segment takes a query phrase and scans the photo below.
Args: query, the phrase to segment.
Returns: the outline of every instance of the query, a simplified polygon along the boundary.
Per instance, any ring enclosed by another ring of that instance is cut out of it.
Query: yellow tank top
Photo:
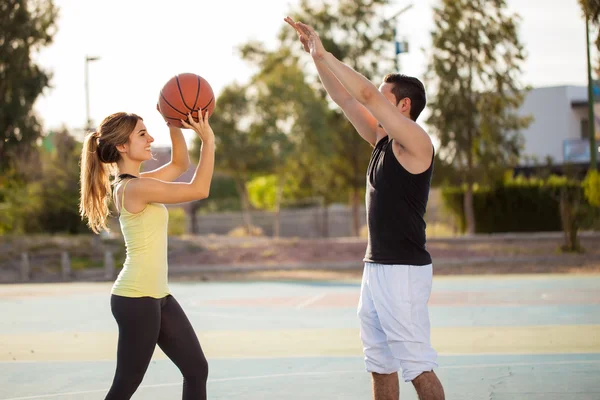
[[[126,259],[122,269],[112,288],[111,294],[127,297],[146,297],[161,298],[170,294],[168,286],[167,233],[168,229],[168,212],[164,204],[152,203],[148,204],[141,212],[133,214],[128,212],[124,206],[125,189],[131,178],[123,184],[119,220],[126,247]]]

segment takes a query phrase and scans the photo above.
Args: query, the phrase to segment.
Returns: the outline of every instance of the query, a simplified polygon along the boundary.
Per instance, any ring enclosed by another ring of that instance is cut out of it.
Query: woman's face
[[[144,123],[142,120],[139,119],[133,131],[130,135],[128,143],[128,149],[127,154],[130,159],[138,161],[145,161],[152,158],[151,148],[151,144],[155,139],[148,133]]]

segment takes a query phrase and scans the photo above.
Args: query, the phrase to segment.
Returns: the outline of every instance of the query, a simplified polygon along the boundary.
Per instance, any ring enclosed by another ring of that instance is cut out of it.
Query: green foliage
[[[245,179],[251,174],[268,170],[273,161],[271,146],[276,139],[272,134],[260,131],[260,122],[254,118],[255,114],[254,105],[247,87],[236,84],[231,84],[223,89],[217,100],[218,108],[211,117],[210,122],[216,137],[216,145],[220,155],[215,159],[217,171],[233,177]],[[197,161],[201,142],[197,137],[193,142],[191,156]]]
[[[40,187],[39,183],[34,183],[28,184],[13,175],[7,180],[7,184],[1,188],[4,194],[4,201],[1,206],[3,211],[0,215],[0,234],[7,234],[12,233],[21,234],[30,231],[31,224],[36,222],[29,217],[37,214],[42,207],[40,196]]]
[[[168,208],[169,219],[168,230],[168,234],[171,236],[177,236],[185,234],[187,229],[187,217],[185,211],[181,208]]]
[[[597,28],[600,27],[600,0],[578,0],[580,6],[582,10],[583,17],[588,19],[591,23],[591,25],[596,27],[597,32],[595,42],[597,48],[600,49],[600,30]],[[600,68],[597,68],[597,72],[599,72]],[[590,31],[592,28],[590,26]]]
[[[206,199],[194,203],[198,213],[203,214],[228,211],[240,211],[240,199],[234,179],[226,175],[217,172],[213,177],[210,190],[210,196]]]
[[[215,133],[217,149],[221,150],[216,158],[216,170],[229,176],[240,182],[246,182],[251,175],[270,170],[274,162],[273,145],[281,136],[278,132],[264,131],[262,122],[256,116],[255,104],[252,100],[248,87],[233,84],[223,89],[217,101],[218,109],[211,117],[210,123]],[[191,156],[197,158],[200,146],[200,139],[194,139]]]
[[[312,111],[299,119],[296,132],[304,132],[304,137],[313,139],[304,140],[296,153],[289,161],[299,183],[297,195],[304,199],[318,199],[324,204],[349,200],[353,208],[353,224],[355,235],[359,234],[359,218],[358,207],[364,198],[365,172],[371,152],[370,146],[357,133],[336,105],[329,101],[329,109],[319,115]],[[375,0],[368,2],[345,0],[317,2],[303,0],[290,14],[293,18],[313,26],[319,34],[326,49],[339,59],[361,73],[377,85],[384,75],[394,70],[394,21],[388,20],[392,3],[388,0]],[[309,56],[302,50],[295,31],[285,24],[281,32],[282,48],[286,48],[299,59],[308,60]],[[318,79],[314,66],[309,62],[306,71],[310,71],[306,78],[322,100],[327,100],[327,95]],[[315,125],[302,124],[312,119],[319,122]]]
[[[277,197],[278,185],[282,184],[280,202],[287,206],[291,205],[298,206],[298,201],[295,195],[298,191],[298,181],[291,178],[280,182],[280,178],[276,175],[265,175],[257,177],[250,181],[247,185],[250,201],[255,208],[265,210],[275,210],[277,205]]]
[[[276,162],[276,144],[285,141],[285,136],[273,127],[266,129],[265,122],[259,116],[256,103],[253,99],[252,92],[248,87],[235,84],[231,84],[222,91],[217,101],[217,109],[211,117],[210,122],[215,133],[217,150],[218,154],[215,162],[216,172],[229,176],[234,180],[241,204],[246,225],[250,226],[250,205],[245,184],[254,175],[272,171]],[[193,142],[191,154],[193,159],[198,157],[201,142],[197,139]]]
[[[583,184],[585,196],[588,202],[592,205],[596,207],[600,207],[600,173],[595,170],[590,170],[584,179]]]
[[[298,59],[288,48],[282,45],[275,51],[266,51],[260,43],[250,42],[243,46],[240,51],[243,58],[259,68],[259,72],[253,77],[252,84],[257,96],[253,99],[257,102],[260,118],[265,123],[264,130],[277,129],[284,134],[283,141],[276,142],[274,164],[271,171],[286,181],[294,179],[304,184],[302,190],[296,191],[297,198],[320,196],[319,183],[327,180],[328,175],[321,171],[317,172],[315,167],[326,159],[330,148],[328,139],[329,131],[327,124],[327,116],[329,112],[326,101],[319,94],[307,81]]]
[[[552,176],[547,180],[518,178],[506,181],[503,185],[493,188],[475,188],[474,193],[474,211],[478,222],[476,233],[521,232],[557,231],[563,230],[563,221],[561,217],[561,193],[572,205],[577,223],[581,224],[590,217],[590,208],[584,203],[578,210],[577,201],[582,198],[583,189],[580,183],[561,177]],[[464,232],[465,226],[465,220],[463,206],[464,187],[445,187],[442,191],[442,196],[446,209],[456,217],[459,230]]]
[[[456,168],[448,161],[441,157],[439,152],[436,151],[434,161],[434,171],[431,183],[432,187],[451,186],[460,185],[461,181],[461,177],[458,172]]]
[[[274,210],[276,205],[277,187],[278,181],[276,175],[269,175],[267,176],[259,176],[250,181],[247,185],[250,201],[255,208],[266,210]]]
[[[470,186],[475,182],[491,185],[502,177],[506,168],[516,164],[523,141],[518,131],[529,126],[530,118],[521,116],[517,112],[524,99],[525,92],[518,82],[525,56],[517,34],[518,28],[518,17],[507,12],[506,1],[464,0],[440,0],[440,5],[434,8],[435,29],[432,33],[433,48],[427,74],[427,80],[430,93],[429,107],[432,112],[427,122],[441,142],[441,151],[448,164],[454,166],[462,182]]]
[[[392,70],[394,54],[394,31],[395,21],[388,20],[391,8],[395,3],[389,0],[372,0],[368,2],[351,0],[324,1],[318,2],[307,0],[301,0],[299,7],[290,13],[293,18],[313,26],[318,33],[326,49],[339,59],[364,75],[369,79],[382,79],[384,75]],[[286,25],[282,30],[280,36],[289,47],[299,53],[304,53],[301,49],[295,32]],[[321,85],[317,83],[319,90],[323,90]]]
[[[33,55],[51,43],[56,29],[56,20],[58,11],[51,0],[3,0],[0,4],[0,80],[0,171],[5,171],[12,162],[35,150],[36,141],[41,135],[41,127],[33,111],[33,105],[38,97],[49,84],[51,74],[33,62]]]
[[[7,184],[2,190],[4,197],[4,202],[1,206],[5,212],[0,217],[0,232],[7,233],[78,233],[89,232],[78,213],[79,185],[79,157],[81,150],[81,145],[65,130],[48,134],[48,140],[52,140],[54,150],[50,153],[44,152],[39,148],[39,162],[29,167],[36,172],[27,171],[27,165],[22,165],[19,173],[14,172],[5,176]],[[22,176],[27,176],[29,180],[24,180]]]

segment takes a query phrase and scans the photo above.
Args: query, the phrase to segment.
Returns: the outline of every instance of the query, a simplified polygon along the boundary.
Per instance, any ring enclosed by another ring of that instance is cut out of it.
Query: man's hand
[[[326,51],[318,35],[313,28],[301,22],[296,22],[290,17],[286,17],[284,20],[295,29],[299,36],[300,40],[303,45],[306,52],[310,53],[312,57],[316,60],[322,59],[325,55]]]
[[[310,54],[310,50],[308,46],[306,37],[302,34],[296,24],[292,18],[288,16],[288,17],[284,18],[284,21],[294,28],[295,32],[296,31],[305,51]]]

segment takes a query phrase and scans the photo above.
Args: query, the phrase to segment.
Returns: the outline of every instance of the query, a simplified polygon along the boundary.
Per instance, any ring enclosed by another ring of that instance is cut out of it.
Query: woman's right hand
[[[198,113],[200,119],[197,123],[189,112],[188,115],[188,122],[181,120],[181,122],[184,128],[191,129],[195,131],[200,138],[203,143],[214,143],[215,138],[214,133],[208,122],[208,112],[205,112],[203,116],[200,110]]]

